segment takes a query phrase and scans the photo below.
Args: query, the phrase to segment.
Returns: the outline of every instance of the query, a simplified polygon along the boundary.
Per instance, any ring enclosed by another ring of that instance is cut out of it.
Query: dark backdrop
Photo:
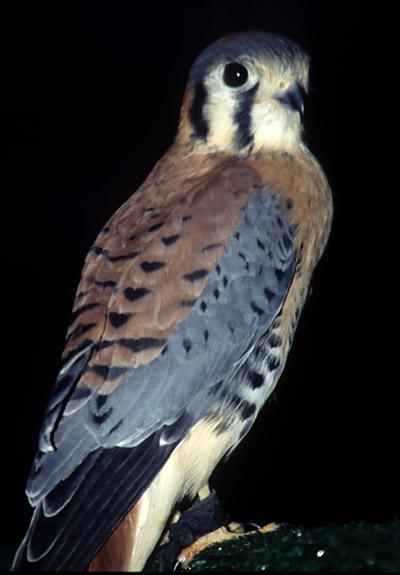
[[[174,137],[189,64],[211,40],[239,29],[259,29],[289,35],[305,47],[312,56],[311,93],[306,117],[307,141],[326,171],[334,191],[335,217],[330,243],[313,281],[313,292],[303,314],[283,379],[250,434],[214,477],[224,506],[235,519],[288,522],[305,525],[347,521],[388,521],[397,516],[396,455],[397,447],[394,392],[399,376],[390,374],[389,333],[384,321],[391,321],[395,306],[389,304],[396,261],[383,261],[390,239],[388,217],[395,204],[390,192],[394,186],[384,168],[391,109],[396,101],[390,79],[384,75],[384,35],[390,17],[383,6],[374,10],[362,2],[246,1],[239,4],[222,1],[173,3],[149,1],[145,2],[13,3],[4,18],[11,101],[3,111],[12,128],[7,142],[16,153],[4,199],[3,224],[7,231],[2,252],[3,284],[9,291],[3,302],[3,333],[11,347],[4,352],[3,393],[9,394],[2,406],[2,494],[2,524],[7,526],[3,541],[14,545],[23,535],[30,513],[23,492],[47,395],[55,378],[74,295],[85,255],[103,224],[144,179]]]

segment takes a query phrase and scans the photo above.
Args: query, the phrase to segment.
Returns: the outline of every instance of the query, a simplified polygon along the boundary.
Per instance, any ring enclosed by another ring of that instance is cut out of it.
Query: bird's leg
[[[170,571],[176,563],[176,559],[182,549],[190,546],[197,540],[208,533],[212,532],[228,522],[228,517],[221,508],[215,490],[210,491],[207,484],[199,491],[198,496],[190,508],[183,511],[175,523],[170,524],[168,532],[168,541],[161,546],[160,571]]]
[[[210,490],[207,483],[198,491],[198,497],[191,507],[179,514],[175,514],[169,527],[167,539],[162,545],[161,550],[160,571],[169,571],[179,566],[186,568],[198,553],[211,546],[225,541],[238,538],[249,533],[249,526],[234,522],[229,522],[229,516],[222,510],[215,490]],[[251,532],[258,531],[263,533],[277,529],[277,524],[270,524],[260,529],[256,524],[251,524]]]
[[[204,500],[205,499],[211,495],[211,491],[208,483],[206,483],[198,492],[198,496],[200,500]]]

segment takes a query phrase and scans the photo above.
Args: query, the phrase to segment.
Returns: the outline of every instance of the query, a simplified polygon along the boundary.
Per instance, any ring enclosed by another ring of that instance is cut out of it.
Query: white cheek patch
[[[295,126],[295,121],[291,114],[287,113],[278,102],[271,101],[254,103],[252,111],[252,131],[254,135],[254,150],[256,151],[267,147],[270,149],[281,149],[290,148],[299,144],[299,133],[298,126]]]

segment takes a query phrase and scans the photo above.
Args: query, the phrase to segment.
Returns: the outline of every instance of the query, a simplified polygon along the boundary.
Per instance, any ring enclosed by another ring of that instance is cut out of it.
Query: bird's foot
[[[250,533],[266,533],[278,529],[278,525],[274,523],[261,527],[253,523],[244,523],[230,522],[227,514],[222,510],[215,490],[210,492],[206,486],[199,492],[199,496],[195,501],[192,506],[181,513],[176,513],[169,527],[168,534],[164,539],[160,549],[161,555],[159,567],[161,572],[175,570],[180,567],[184,569],[187,568],[196,555],[208,547],[217,544],[242,537]]]
[[[160,566],[160,571],[171,571],[176,563],[177,557],[183,548],[189,548],[197,539],[202,537],[209,533],[219,529],[229,521],[228,517],[221,509],[217,495],[214,490],[207,495],[208,492],[201,490],[198,497],[192,505],[192,506],[181,513],[178,520],[169,526],[168,533],[160,548],[161,553]]]
[[[178,556],[174,569],[175,570],[179,567],[186,569],[196,556],[198,554],[209,547],[220,544],[227,541],[231,541],[249,534],[260,533],[266,533],[275,531],[279,529],[279,525],[275,523],[270,523],[262,527],[251,524],[249,524],[255,528],[249,530],[247,525],[234,522],[232,522],[227,525],[219,528],[197,539],[190,545],[182,550]]]

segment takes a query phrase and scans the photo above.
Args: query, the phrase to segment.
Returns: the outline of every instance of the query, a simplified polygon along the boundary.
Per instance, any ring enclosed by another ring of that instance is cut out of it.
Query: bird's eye
[[[230,63],[225,66],[223,76],[223,80],[227,86],[236,88],[241,86],[245,84],[249,76],[248,71],[244,65],[237,63]]]

